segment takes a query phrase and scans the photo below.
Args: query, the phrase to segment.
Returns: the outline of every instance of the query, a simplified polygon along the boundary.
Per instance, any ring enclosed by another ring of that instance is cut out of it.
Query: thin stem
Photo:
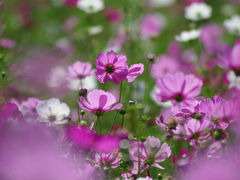
[[[118,112],[119,111],[116,111],[113,121],[112,128],[111,126],[111,131],[112,131],[115,124],[116,119]]]
[[[83,83],[81,78],[80,81],[80,88],[83,88]]]
[[[95,123],[94,126],[95,131],[97,131],[98,119],[98,115]]]
[[[119,103],[121,102],[122,90],[123,85],[123,81],[121,81],[120,86],[120,90]]]
[[[121,128],[123,128],[124,122],[124,113],[122,116]]]
[[[99,132],[101,135],[102,130],[101,127],[101,123],[100,116],[98,116],[98,120],[99,128]]]

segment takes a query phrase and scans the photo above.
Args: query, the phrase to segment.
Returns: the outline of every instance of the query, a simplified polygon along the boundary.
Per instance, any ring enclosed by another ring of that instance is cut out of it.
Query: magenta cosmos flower
[[[194,97],[200,94],[203,83],[202,80],[198,79],[198,78],[191,74],[187,75],[185,75],[181,72],[177,72],[173,74],[168,74],[164,76],[164,77],[157,80],[157,86],[160,91],[159,93],[156,93],[156,100],[160,102],[172,101],[174,104],[179,103],[189,104],[188,103],[188,101],[192,99]]]
[[[95,73],[95,70],[92,70],[92,66],[91,64],[87,62],[82,62],[78,61],[73,64],[73,65],[68,67],[68,79],[82,79],[88,76],[90,76]]]
[[[80,101],[78,103],[81,109],[85,109],[84,110],[96,113],[97,115],[101,115],[104,112],[116,110],[121,108],[122,106],[122,104],[120,103],[116,104],[119,98],[115,97],[112,93],[103,91],[103,90],[96,89],[88,93],[87,98],[87,100],[84,99],[84,97],[80,97]]]
[[[118,84],[122,81],[127,80],[128,82],[132,82],[136,77],[143,73],[144,69],[144,68],[143,64],[135,64],[129,67],[128,69],[127,62],[127,58],[126,56],[121,54],[117,54],[113,51],[110,51],[106,53],[103,52],[99,54],[95,61],[96,69],[97,69],[96,73],[97,79],[100,83],[104,83],[106,81],[110,81],[115,83]]]

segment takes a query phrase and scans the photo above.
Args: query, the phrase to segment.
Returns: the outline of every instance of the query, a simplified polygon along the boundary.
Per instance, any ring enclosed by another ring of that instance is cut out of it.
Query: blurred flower
[[[201,28],[201,34],[199,39],[203,42],[204,46],[206,51],[210,53],[217,53],[221,52],[225,49],[226,45],[220,40],[222,33],[222,28],[219,26],[215,24],[207,24]]]
[[[6,48],[11,49],[15,47],[16,46],[16,42],[12,40],[6,38],[2,38],[1,40],[0,38],[0,45],[2,48]]]
[[[80,80],[81,79],[75,79],[68,81],[68,88],[71,88],[69,89],[77,91],[81,88],[86,88],[88,90],[94,90],[92,89],[96,88],[97,85],[96,80],[96,76],[94,75],[90,75],[92,76],[89,76],[85,78]]]
[[[196,30],[184,31],[181,32],[180,35],[175,36],[175,39],[180,42],[185,42],[196,39],[201,35],[201,30],[197,29]]]
[[[121,21],[122,19],[122,15],[119,10],[114,8],[108,7],[109,8],[105,8],[103,12],[103,15],[108,19],[110,23],[117,23]]]
[[[139,142],[134,142],[132,146],[129,150],[130,156],[134,164],[138,164],[139,160],[139,152],[140,154],[140,164],[145,168],[147,168],[151,166],[156,167],[161,169],[165,169],[163,167],[158,164],[159,163],[165,161],[171,154],[171,150],[169,146],[165,143],[161,144],[160,140],[159,139],[152,136],[148,136],[146,140],[143,144]]]
[[[64,84],[65,75],[66,77],[66,70],[63,68],[65,67],[57,66],[53,68],[50,73],[50,76],[47,81],[48,86],[52,88],[56,88],[60,86],[63,82]]]
[[[152,65],[151,73],[152,77],[154,77],[156,79],[160,78],[167,74],[168,73],[172,73],[176,72],[179,68],[179,65],[175,58],[172,57],[167,55],[162,55],[157,59],[159,60]]]
[[[173,74],[168,74],[161,78],[157,80],[157,87],[159,88],[160,92],[155,94],[156,100],[161,102],[165,102],[169,100],[171,100],[173,104],[179,103],[188,104],[191,99],[192,98],[200,94],[203,83],[202,81],[191,74],[187,75],[185,75],[181,72],[177,72]]]
[[[163,27],[163,23],[161,17],[159,15],[149,14],[142,19],[140,27],[140,32],[141,38],[146,39],[152,38],[153,37],[157,37],[161,32]]]
[[[120,29],[117,33],[116,37],[111,38],[107,46],[107,51],[113,50],[115,52],[119,52],[121,49],[123,45],[127,40],[127,36],[124,30]]]
[[[18,123],[24,122],[24,119],[22,114],[17,105],[13,103],[9,102],[2,107],[0,105],[0,128],[2,132],[2,128],[3,128],[7,125],[11,125],[16,126],[20,124]]]
[[[82,148],[87,149],[91,149],[98,152],[106,153],[110,153],[117,150],[119,147],[120,139],[116,136],[111,135],[103,136],[98,135],[95,131],[91,130],[86,127],[82,126],[78,127],[76,126],[72,126],[67,128],[67,132],[66,132],[69,139],[71,141],[76,145]]]
[[[103,30],[103,26],[99,25],[95,26],[93,26],[88,29],[88,33],[89,35],[93,35],[100,34]]]
[[[234,15],[229,19],[224,21],[224,26],[227,30],[228,32],[236,35],[240,36],[240,16],[238,15]]]
[[[211,17],[212,12],[212,8],[210,6],[203,2],[199,2],[201,3],[193,3],[186,7],[185,10],[185,18],[193,21],[199,21],[197,20],[207,19]]]
[[[202,179],[209,180],[228,180],[226,179],[236,180],[240,179],[239,170],[239,159],[234,157],[232,153],[231,156],[226,158],[227,157],[222,156],[219,158],[213,158],[199,157],[195,159],[195,163],[192,163],[187,170],[183,173],[178,175],[178,179],[181,180],[204,180]]]
[[[64,3],[65,5],[76,6],[78,2],[79,1],[81,0],[64,0]]]
[[[229,47],[226,48],[224,54],[219,56],[219,62],[220,66],[227,69],[232,70],[234,71],[236,75],[240,75],[240,63],[239,59],[240,53],[240,43],[237,41],[234,46],[233,48]]]
[[[120,162],[120,153],[119,155],[118,151],[112,151],[114,152],[107,153],[103,153],[97,152],[95,153],[93,158],[94,162],[94,164],[101,167],[105,170],[108,170],[110,168],[117,168],[119,166]]]
[[[0,152],[0,162],[1,172],[0,179],[36,180],[64,180],[68,179],[75,180],[81,179],[81,175],[88,179],[96,179],[96,172],[94,172],[94,168],[92,166],[84,167],[82,165],[84,162],[83,158],[78,157],[77,164],[74,160],[67,156],[62,157],[62,151],[56,143],[56,138],[54,134],[47,128],[38,124],[33,125],[21,123],[17,126],[13,128],[9,126],[1,130],[0,135],[0,143],[1,147]]]
[[[150,6],[151,8],[166,7],[171,5],[176,2],[174,1],[176,0],[145,0],[146,5]]]
[[[85,97],[80,97],[80,101],[78,103],[81,109],[85,109],[84,110],[96,113],[98,115],[100,115],[105,112],[109,111],[113,111],[121,108],[122,106],[122,104],[120,103],[116,104],[118,100],[119,99],[109,92],[106,92],[102,90],[96,89],[88,93],[87,97],[87,101],[83,98]],[[115,104],[117,105],[114,105]]]
[[[28,112],[33,113],[35,114],[36,112],[37,114],[36,107],[43,101],[36,98],[28,98],[28,99],[24,101],[21,103],[21,107],[22,107],[24,112]]]
[[[87,77],[88,76],[90,76],[96,72],[93,70],[92,69],[92,65],[88,62],[82,62],[79,61],[75,62],[72,66],[68,66],[68,71],[67,78],[70,79],[83,79]]]
[[[55,98],[51,98],[51,99],[41,102],[36,108],[37,112],[41,119],[40,120],[40,121],[48,124],[49,125],[59,125],[68,122],[68,120],[67,119],[70,113],[70,110],[66,103],[61,103],[59,99]]]
[[[100,11],[104,9],[104,4],[103,0],[79,0],[77,3],[77,7],[82,10],[86,12],[87,13],[95,13]]]
[[[240,76],[237,76],[234,71],[229,71],[227,74],[227,79],[229,83],[229,88],[236,88],[240,89]]]

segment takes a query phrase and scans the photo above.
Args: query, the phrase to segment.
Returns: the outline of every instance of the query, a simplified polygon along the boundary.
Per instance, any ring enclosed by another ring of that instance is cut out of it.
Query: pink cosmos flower
[[[119,148],[120,139],[116,136],[111,135],[105,136],[101,136],[97,134],[96,133],[95,131],[91,130],[86,127],[82,126],[80,127],[74,126],[70,126],[72,127],[67,128],[66,133],[69,139],[76,145],[82,148],[87,149],[91,149],[95,151],[105,153],[109,153],[115,151]]]
[[[137,77],[143,73],[144,69],[144,65],[140,63],[139,64],[135,64],[131,65],[129,69],[128,70],[128,75],[126,77],[128,82],[133,82],[135,79]]]
[[[157,88],[161,91],[158,93],[156,93],[156,100],[160,102],[172,101],[174,105],[175,104],[179,103],[184,104],[188,104],[191,99],[192,98],[200,94],[203,82],[192,74],[186,75],[185,75],[181,72],[177,72],[173,74],[168,74],[161,78],[157,80]]]
[[[15,47],[16,46],[16,42],[12,40],[5,38],[1,39],[0,40],[0,45],[1,47],[11,49]]]
[[[87,98],[87,100],[84,99],[84,97],[80,97],[80,101],[78,103],[81,109],[83,109],[87,111],[93,112],[99,115],[103,113],[108,111],[112,111],[120,109],[122,106],[122,104],[120,103],[116,104],[119,98],[115,97],[112,93],[103,91],[103,90],[96,89],[88,93]]]
[[[112,151],[114,152],[106,153],[101,153],[97,152],[94,154],[93,161],[94,159],[94,164],[95,164],[101,167],[105,170],[106,170],[110,168],[117,168],[119,166],[120,162],[120,155],[118,151]]]
[[[95,73],[95,70],[91,70],[92,66],[91,64],[87,62],[82,62],[78,61],[73,64],[73,65],[68,67],[68,79],[82,79],[88,76],[90,76]]]
[[[175,130],[179,122],[179,120],[173,116],[172,111],[171,113],[171,108],[166,108],[168,109],[163,109],[161,112],[160,116],[156,118],[156,124],[160,127],[163,132],[172,132],[170,131]]]
[[[67,5],[72,6],[76,6],[78,1],[80,0],[64,0],[64,4]]]
[[[167,55],[161,55],[156,63],[153,64],[151,69],[151,73],[152,77],[157,78],[155,79],[161,78],[168,73],[172,73],[176,72],[179,68],[179,65],[175,58],[172,57]]]
[[[105,8],[103,12],[103,15],[108,19],[110,23],[117,23],[121,21],[122,20],[122,16],[120,12],[121,11],[116,10],[118,9],[107,7],[109,8]]]
[[[218,127],[224,130],[228,127],[229,123],[233,122],[235,117],[234,114],[234,110],[236,105],[232,101],[228,101],[218,96],[214,96],[213,99],[214,100],[208,99],[201,101],[200,105],[199,106],[200,110],[206,112],[207,115],[209,119],[212,123],[213,128]]]
[[[17,105],[13,103],[9,102],[7,103],[2,107],[0,105],[0,129],[4,127],[5,125],[9,125],[9,124],[14,126],[15,125],[19,125],[17,124],[25,122],[22,114]]]
[[[129,82],[131,82],[138,76],[143,73],[144,68],[143,64],[135,64],[129,67],[128,69],[127,62],[127,58],[126,56],[121,54],[117,55],[114,51],[110,51],[106,53],[103,52],[99,54],[95,61],[96,69],[97,69],[96,73],[97,79],[100,83],[104,83],[106,81],[110,81],[115,83],[118,84],[122,81],[126,80]]]
[[[196,119],[192,119],[192,118],[186,121],[183,127],[184,128],[183,131],[184,139],[190,142],[190,145],[195,146],[199,143],[201,143],[205,141],[210,135],[210,133],[206,131],[209,127],[210,122],[206,120],[202,121],[202,122]]]
[[[226,45],[222,42],[221,41],[220,39],[223,31],[220,26],[218,26],[215,24],[207,24],[201,28],[201,32],[200,39],[203,43],[206,51],[210,53],[216,53],[221,52],[225,49]]]
[[[36,98],[28,98],[27,100],[22,102],[21,105],[24,110],[28,112],[36,113],[36,107],[43,101]]]
[[[237,75],[239,75],[240,67],[240,63],[239,59],[240,55],[240,40],[236,42],[233,48],[230,47],[226,48],[226,50],[224,56],[220,56],[220,66],[227,69],[234,70]]]
[[[161,32],[163,27],[163,24],[161,18],[158,16],[153,14],[149,14],[147,15],[143,18],[143,19],[141,23],[140,30],[140,34],[143,39],[147,39],[158,36]]]
[[[96,73],[97,79],[100,83],[104,83],[106,81],[110,81],[118,84],[122,81],[126,80],[126,77],[128,73],[127,58],[126,56],[121,54],[117,55],[114,51],[110,51],[106,53],[103,53],[105,52],[100,53],[95,61],[96,69],[97,69]]]
[[[139,160],[139,156],[138,154],[140,151],[140,163],[144,168],[148,168],[150,166],[156,167],[161,169],[165,169],[163,167],[158,164],[158,163],[162,162],[166,159],[171,155],[171,150],[169,146],[165,143],[161,144],[160,140],[159,139],[152,136],[149,136],[143,144],[140,142],[134,142],[132,146],[129,151],[130,152],[130,156],[134,164],[138,164]]]

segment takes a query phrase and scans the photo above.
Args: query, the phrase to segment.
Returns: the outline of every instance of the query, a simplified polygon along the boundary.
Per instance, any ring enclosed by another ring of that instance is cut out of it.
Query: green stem
[[[120,86],[120,90],[119,103],[121,102],[122,90],[123,85],[123,81],[121,81]]]
[[[122,116],[121,128],[123,128],[124,122],[124,113]]]
[[[112,131],[115,124],[116,119],[118,112],[119,111],[116,111],[113,121],[112,128],[111,126],[111,131]]]

